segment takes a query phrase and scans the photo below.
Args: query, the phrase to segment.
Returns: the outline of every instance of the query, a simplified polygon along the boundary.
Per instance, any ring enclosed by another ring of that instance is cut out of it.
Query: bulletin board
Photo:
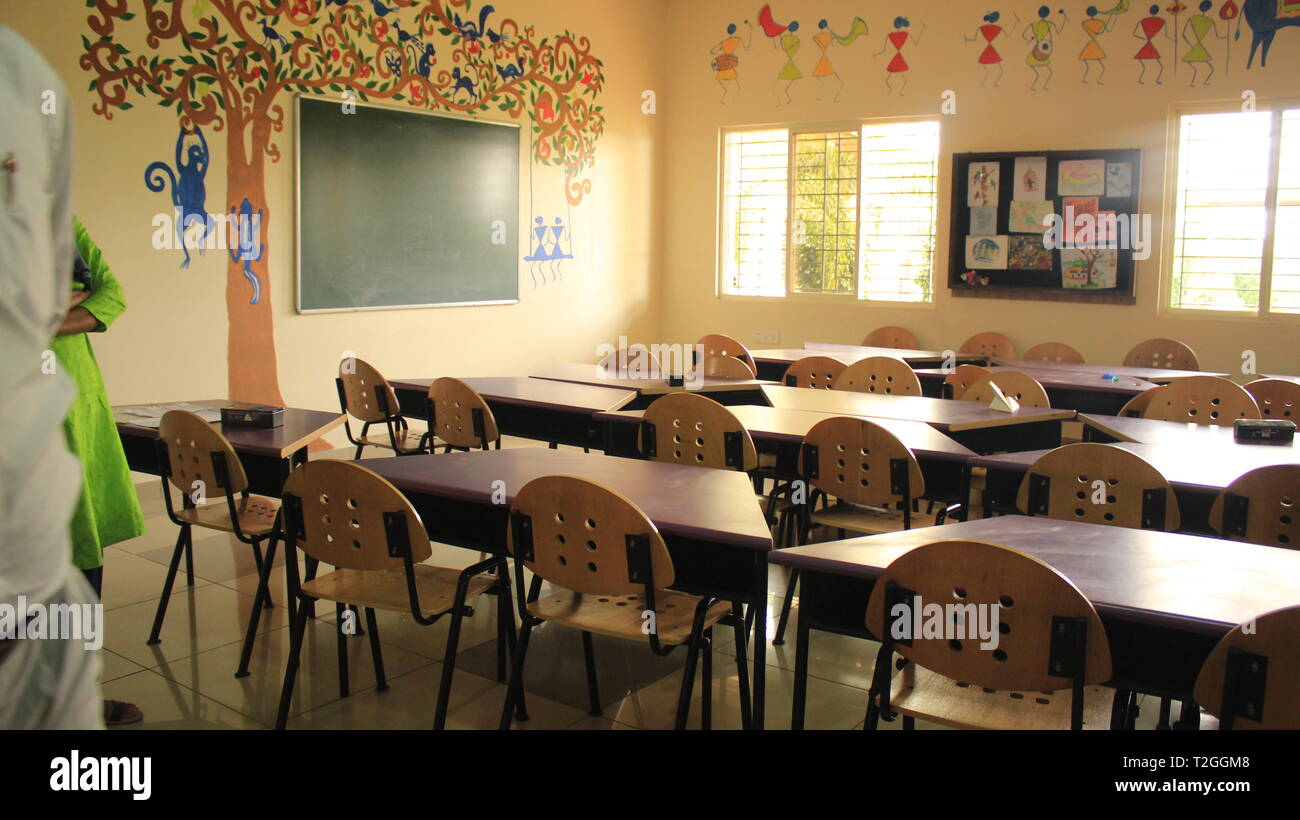
[[[1143,220],[1138,210],[1142,152],[1137,149],[1079,151],[1028,151],[959,154],[954,157],[949,286],[954,296],[1125,304],[1135,304],[1134,253],[1135,238],[1153,251],[1148,220]],[[1058,219],[1053,229],[1043,223],[1053,213]]]

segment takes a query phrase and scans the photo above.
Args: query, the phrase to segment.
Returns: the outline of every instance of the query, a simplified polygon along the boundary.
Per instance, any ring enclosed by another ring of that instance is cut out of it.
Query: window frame
[[[1203,321],[1208,320],[1294,324],[1300,323],[1300,313],[1271,312],[1273,259],[1276,234],[1280,171],[1282,112],[1293,109],[1300,110],[1300,97],[1256,98],[1254,112],[1244,112],[1239,104],[1217,102],[1171,104],[1166,138],[1165,197],[1161,218],[1164,229],[1160,244],[1159,270],[1158,315],[1165,318]],[[1269,218],[1263,237],[1264,254],[1261,259],[1260,274],[1259,306],[1253,310],[1234,310],[1176,307],[1172,304],[1180,174],[1181,168],[1182,118],[1189,115],[1251,113],[1272,112],[1270,143],[1269,176],[1264,201]]]
[[[938,214],[942,200],[943,172],[943,118],[930,115],[909,115],[814,122],[798,121],[760,123],[726,126],[719,129],[717,157],[715,255],[715,299],[770,303],[777,300],[817,304],[840,304],[918,310],[937,309],[936,270],[935,254],[932,250],[930,271],[931,285],[928,301],[879,300],[860,298],[862,208],[861,181],[861,135],[863,127],[913,122],[935,122],[939,124],[939,145],[935,162],[935,213],[934,240],[937,248],[939,240]],[[723,196],[727,179],[726,142],[728,134],[763,130],[787,130],[789,146],[785,257],[785,293],[781,295],[741,294],[727,293],[725,289],[724,252],[725,209]],[[793,147],[796,134],[837,132],[856,131],[859,136],[859,189],[857,205],[857,262],[854,267],[853,293],[838,294],[796,291],[793,286],[795,275],[795,254],[791,253],[794,234],[797,157]]]

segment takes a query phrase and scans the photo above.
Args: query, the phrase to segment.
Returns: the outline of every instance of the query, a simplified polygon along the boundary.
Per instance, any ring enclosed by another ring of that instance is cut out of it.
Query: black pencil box
[[[1268,419],[1255,420],[1251,419],[1238,419],[1235,423],[1235,440],[1239,443],[1292,444],[1297,424],[1290,420]]]
[[[239,427],[264,428],[275,428],[283,425],[284,408],[262,405],[237,403],[221,408],[221,424]]]

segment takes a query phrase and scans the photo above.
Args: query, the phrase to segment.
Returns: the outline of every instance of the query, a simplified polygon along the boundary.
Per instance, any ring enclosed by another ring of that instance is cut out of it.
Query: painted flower
[[[1176,0],[1165,9],[1170,15],[1178,15],[1187,8],[1181,3]]]
[[[389,27],[386,21],[381,19],[376,21],[374,25],[374,30],[377,36],[381,38],[385,37],[388,32]]]
[[[1224,20],[1232,20],[1237,18],[1239,14],[1239,8],[1233,0],[1227,0],[1221,7],[1219,13],[1220,18]]]
[[[330,55],[332,60],[337,61],[340,54],[339,49],[335,48],[331,50]]]

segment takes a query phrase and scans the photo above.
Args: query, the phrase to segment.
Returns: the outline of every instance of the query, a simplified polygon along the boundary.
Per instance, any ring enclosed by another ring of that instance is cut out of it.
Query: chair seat
[[[302,584],[302,591],[315,598],[371,608],[402,612],[410,612],[410,605],[405,570],[374,571],[339,569]],[[414,566],[416,582],[422,613],[426,618],[448,612],[454,603],[457,584],[461,571],[422,564]],[[496,576],[479,575],[472,577],[467,588],[466,603],[473,600],[497,584]]]
[[[235,504],[236,513],[241,531],[246,535],[253,536],[267,535],[274,529],[276,516],[280,508],[280,503],[278,499],[255,495],[251,495],[246,498],[237,498]],[[176,510],[176,517],[190,525],[226,532],[234,532],[227,501],[223,499],[193,508]]]
[[[427,431],[407,429],[403,431],[397,431],[397,450],[406,451],[421,450],[421,442]],[[386,430],[380,428],[379,432],[373,432],[365,436],[359,437],[358,441],[368,446],[373,446],[385,449],[394,450],[393,442]]]
[[[839,502],[827,509],[813,511],[811,518],[813,524],[867,534],[874,534],[904,531],[904,521],[902,511],[894,509],[888,510]],[[936,515],[914,511],[911,514],[911,529],[936,525]]]
[[[553,586],[540,595],[538,600],[528,605],[528,612],[536,618],[557,623],[587,632],[618,638],[645,641],[642,595],[617,596],[586,595]],[[677,645],[685,643],[689,637],[696,608],[701,597],[673,591],[661,590],[655,592],[656,610],[656,629],[660,643],[664,645]],[[704,629],[708,629],[727,615],[731,609],[730,602],[720,601],[711,606],[705,616]]]
[[[893,679],[890,707],[902,714],[957,728],[1003,730],[1025,729],[1042,730],[1065,730],[1070,728],[1072,695],[1069,688],[1050,693],[986,690],[977,686],[960,683],[937,673],[911,664],[909,668]],[[1098,686],[1086,686],[1084,690],[1083,729],[1109,729],[1114,689]]]

